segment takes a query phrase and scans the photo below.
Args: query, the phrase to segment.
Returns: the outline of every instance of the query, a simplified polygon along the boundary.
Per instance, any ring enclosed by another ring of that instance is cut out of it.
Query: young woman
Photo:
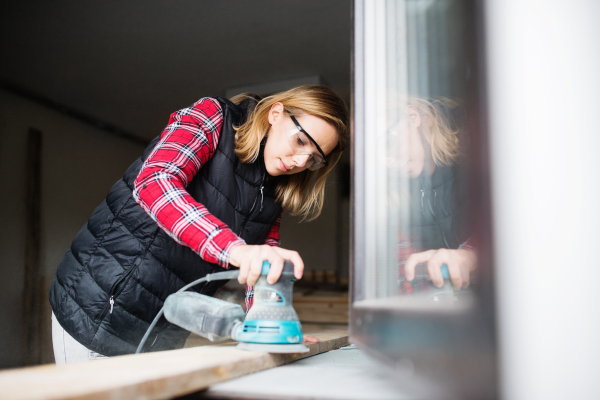
[[[404,230],[399,241],[400,279],[400,289],[403,294],[411,294],[419,287],[429,289],[432,284],[437,287],[442,287],[444,283],[441,267],[446,264],[451,282],[456,290],[468,287],[471,273],[477,266],[477,253],[473,244],[474,240],[466,230],[466,209],[459,165],[459,132],[452,127],[449,115],[454,103],[448,99],[436,100],[428,100],[412,97],[407,102],[405,118],[392,128],[391,133],[397,136],[397,140],[401,147],[399,154],[393,161],[399,175],[406,179],[408,192],[403,194],[400,206],[409,207],[410,211],[409,221],[403,221]],[[415,267],[425,262],[428,280],[415,280]]]
[[[293,262],[297,279],[302,277],[303,263],[298,253],[278,247],[281,212],[286,209],[307,219],[317,218],[322,209],[326,177],[347,144],[347,106],[332,90],[320,85],[306,85],[262,99],[253,95],[241,95],[229,100],[221,98],[203,98],[191,106],[172,114],[168,125],[115,185],[76,237],[60,265],[51,286],[50,299],[53,311],[53,338],[56,363],[133,353],[167,296],[189,283],[210,273],[221,271],[232,266],[240,269],[239,282],[248,284],[246,304],[252,306],[252,287],[260,274],[263,260],[268,260],[272,265],[268,280],[274,282],[279,277],[285,259]],[[189,332],[169,323],[163,318],[154,329],[143,351],[153,351],[183,347]],[[197,285],[192,290],[212,296],[226,281],[215,281]]]

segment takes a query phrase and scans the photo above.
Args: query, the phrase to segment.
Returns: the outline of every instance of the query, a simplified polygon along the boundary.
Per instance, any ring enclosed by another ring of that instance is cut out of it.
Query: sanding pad
[[[304,353],[309,351],[309,348],[302,344],[266,344],[252,343],[240,342],[236,347],[240,349],[251,351],[262,351],[272,353]]]

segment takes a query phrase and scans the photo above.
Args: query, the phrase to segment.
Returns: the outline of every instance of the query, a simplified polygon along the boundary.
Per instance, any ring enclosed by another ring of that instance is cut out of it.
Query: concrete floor
[[[393,400],[416,399],[397,384],[397,380],[384,366],[365,355],[362,351],[353,346],[343,348],[300,360],[287,365],[249,375],[233,380],[211,386],[209,389],[185,398],[232,399],[329,400]]]

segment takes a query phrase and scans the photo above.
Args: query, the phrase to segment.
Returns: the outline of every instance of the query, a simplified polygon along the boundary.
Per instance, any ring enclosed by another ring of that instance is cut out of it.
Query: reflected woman
[[[405,184],[402,198],[408,199],[409,205],[408,220],[401,221],[402,231],[399,248],[400,272],[399,282],[402,294],[411,294],[420,286],[430,288],[429,280],[438,288],[444,286],[445,264],[451,282],[456,291],[469,285],[471,272],[477,267],[477,255],[473,242],[466,229],[466,221],[464,196],[465,192],[461,186],[461,174],[458,162],[460,157],[459,144],[459,132],[450,125],[450,112],[457,104],[447,99],[429,101],[424,99],[410,97],[407,102],[405,117],[391,129],[391,134],[395,135],[401,150],[395,159],[396,170]],[[416,279],[419,264],[424,264],[427,279]]]

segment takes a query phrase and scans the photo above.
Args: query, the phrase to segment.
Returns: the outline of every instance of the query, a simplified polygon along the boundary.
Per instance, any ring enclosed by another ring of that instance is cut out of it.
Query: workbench
[[[301,359],[342,347],[348,345],[348,335],[346,330],[326,330],[307,333],[320,339],[320,343],[307,343],[310,352],[289,354],[272,354],[264,352],[239,350],[234,342],[150,353],[113,357],[86,362],[64,365],[49,364],[40,366],[0,371],[0,399],[22,400],[43,399],[168,399],[197,392],[214,384],[252,373],[286,364]]]
[[[353,346],[349,346],[299,360],[289,364],[213,385],[208,389],[196,394],[183,397],[179,400],[202,399],[236,399],[256,400],[261,399],[296,400],[400,400],[417,398],[397,381],[397,371],[391,370],[368,356],[361,350]]]

